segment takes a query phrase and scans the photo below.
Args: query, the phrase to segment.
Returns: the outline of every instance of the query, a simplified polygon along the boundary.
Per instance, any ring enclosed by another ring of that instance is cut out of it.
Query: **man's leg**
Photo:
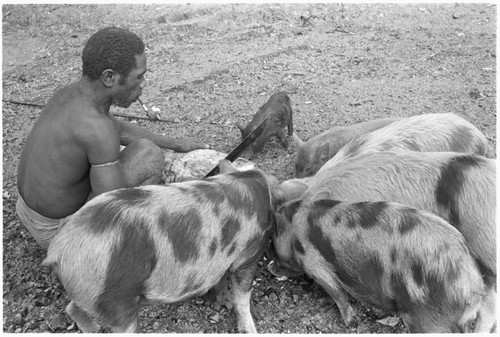
[[[130,186],[134,186],[154,184],[161,184],[162,174],[165,164],[163,153],[161,149],[152,142],[146,139],[139,139],[126,146],[120,153],[119,160],[124,170],[125,179]]]

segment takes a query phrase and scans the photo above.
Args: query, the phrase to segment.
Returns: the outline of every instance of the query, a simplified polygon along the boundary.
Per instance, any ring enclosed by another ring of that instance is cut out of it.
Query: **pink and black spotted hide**
[[[451,113],[444,113],[440,114],[426,114],[400,119],[380,119],[345,127],[336,128],[317,136],[304,144],[295,136],[297,146],[296,173],[297,178],[311,176],[340,162],[369,151],[407,150],[425,152],[459,152],[485,155],[487,151],[487,139],[481,131],[463,118]]]
[[[277,256],[274,266],[271,270],[276,275],[294,276],[303,271],[321,285],[334,300],[346,325],[352,323],[356,314],[348,299],[346,292],[361,301],[400,315],[411,333],[432,332],[436,333],[468,331],[478,311],[484,292],[484,284],[478,269],[465,244],[462,235],[448,223],[435,215],[399,204],[388,202],[370,202],[348,203],[327,199],[316,199],[305,202],[299,199],[282,205],[275,214],[276,224],[273,241]]]
[[[299,198],[307,202],[321,194],[325,198],[350,202],[375,201],[386,200],[400,203],[431,212],[445,219],[463,235],[467,246],[479,267],[488,291],[484,298],[476,325],[480,331],[487,331],[495,326],[496,313],[496,161],[479,155],[449,152],[386,151],[388,152],[368,152],[340,162],[328,169],[322,168],[315,176],[301,179],[291,179],[280,184],[274,194],[277,203]]]
[[[371,151],[406,150],[424,152],[456,152],[477,154],[484,156],[487,151],[487,140],[484,134],[473,125],[464,119],[451,113],[443,114],[427,114],[409,117],[395,121],[384,127],[365,134],[355,139],[339,150],[336,155],[325,163],[321,170],[327,170],[338,163],[366,152]]]
[[[269,244],[272,226],[272,212],[269,179],[258,169],[219,175],[206,180],[175,183],[164,186],[147,186],[116,190],[98,196],[69,218],[50,246],[44,264],[51,266],[72,301],[66,310],[84,332],[95,332],[99,330],[98,322],[118,332],[123,331],[132,332],[136,330],[139,306],[143,303],[153,302],[174,303],[204,294],[218,283],[228,271],[231,275],[234,307],[236,312],[239,332],[257,332],[250,311],[250,295],[254,271],[257,263]]]

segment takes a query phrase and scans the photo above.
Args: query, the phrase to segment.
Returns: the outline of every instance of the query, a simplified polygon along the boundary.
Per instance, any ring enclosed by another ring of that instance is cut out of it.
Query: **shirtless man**
[[[48,102],[27,138],[22,151],[18,168],[17,180],[19,196],[16,209],[22,222],[43,249],[47,249],[62,220],[80,209],[84,203],[94,196],[110,190],[160,182],[165,162],[160,147],[169,148],[178,152],[186,152],[200,148],[210,148],[205,144],[189,139],[175,139],[152,133],[136,125],[116,119],[109,111],[112,104],[127,108],[141,96],[145,83],[146,64],[145,45],[139,37],[125,29],[111,27],[100,30],[90,37],[82,53],[82,76],[78,81],[58,90]],[[126,146],[121,152],[120,145]]]

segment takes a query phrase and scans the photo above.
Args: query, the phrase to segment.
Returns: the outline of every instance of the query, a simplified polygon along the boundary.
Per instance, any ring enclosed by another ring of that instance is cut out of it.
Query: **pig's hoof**
[[[288,277],[280,272],[277,267],[274,260],[272,260],[267,266],[267,270],[280,281],[284,281],[288,279]]]
[[[100,329],[100,326],[94,322],[90,316],[78,306],[72,300],[66,308],[66,312],[76,323],[79,329],[84,333],[98,333]]]
[[[97,324],[93,322],[90,324],[81,324],[77,322],[77,325],[82,332],[85,333],[98,333],[100,329],[100,326]]]
[[[239,333],[243,333],[256,334],[257,332],[257,331],[253,322],[250,323],[238,324],[238,331]]]
[[[341,311],[341,315],[343,319],[345,326],[350,326],[355,320],[355,319],[357,315],[356,311],[350,305],[343,309],[339,311]]]

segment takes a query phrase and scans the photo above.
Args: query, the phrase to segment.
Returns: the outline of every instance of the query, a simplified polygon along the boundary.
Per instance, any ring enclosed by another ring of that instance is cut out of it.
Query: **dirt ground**
[[[80,56],[84,43],[97,29],[110,25],[127,27],[142,37],[147,45],[148,64],[147,87],[143,96],[148,105],[160,108],[163,116],[175,122],[136,121],[149,129],[175,137],[197,137],[223,152],[229,152],[241,139],[234,122],[246,124],[272,93],[281,90],[290,92],[295,131],[305,140],[336,125],[347,125],[376,118],[430,113],[453,112],[475,124],[489,139],[489,157],[496,157],[496,36],[497,6],[488,4],[427,4],[388,4],[232,4],[40,5],[2,5],[3,47],[2,79],[3,165],[3,332],[77,332],[77,328],[64,312],[68,299],[63,288],[54,281],[48,268],[39,266],[45,254],[22,226],[15,214],[17,162],[26,137],[41,111],[40,107],[14,103],[19,102],[44,105],[57,88],[79,78],[81,65]],[[346,328],[336,307],[323,290],[307,277],[279,281],[268,273],[262,260],[256,276],[252,296],[252,310],[257,329],[262,333],[407,333],[401,321],[389,313],[382,313],[353,300],[359,315],[358,323]],[[183,303],[145,307],[140,312],[140,331],[160,333],[236,333],[236,319],[233,311],[203,298],[196,298]],[[282,181],[292,177],[294,170],[294,146],[285,151],[276,139],[272,139],[253,162]],[[113,108],[115,112],[144,114],[138,103],[127,110]]]

